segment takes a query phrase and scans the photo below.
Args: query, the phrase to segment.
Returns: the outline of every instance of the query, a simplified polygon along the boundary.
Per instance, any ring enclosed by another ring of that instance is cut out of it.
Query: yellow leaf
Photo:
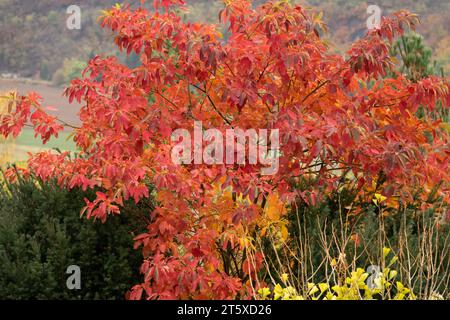
[[[266,213],[268,218],[272,221],[277,221],[280,219],[281,215],[285,213],[285,209],[284,204],[279,198],[277,194],[273,193],[268,196],[267,200],[267,204],[265,210]]]
[[[388,267],[392,266],[396,261],[397,263],[398,257],[396,256],[394,256],[391,260],[388,265]]]
[[[262,238],[263,237],[264,237],[266,233],[267,229],[267,227],[265,227],[261,229],[261,234],[260,232]]]
[[[375,197],[378,203],[381,203],[383,202],[388,198],[382,195],[377,193],[376,195],[375,193]]]
[[[389,279],[391,280],[397,276],[397,272],[396,270],[392,270],[391,272],[390,270]]]
[[[111,14],[112,13],[108,10],[100,10],[100,12],[101,16],[106,17],[110,16]]]
[[[283,224],[281,227],[281,235],[283,240],[285,241],[287,240],[289,235],[287,227]]]
[[[261,288],[263,289],[259,289],[258,292],[262,299],[266,299],[271,293],[269,288]]]
[[[321,283],[318,285],[321,293],[325,292],[327,289],[328,291],[329,285],[326,283]]]
[[[319,291],[319,288],[318,287],[314,285],[310,290],[309,293],[309,295],[313,295]]]
[[[445,129],[446,129],[449,134],[450,132],[450,124],[446,122],[442,122],[444,123],[441,123],[441,126]]]
[[[279,298],[283,297],[284,293],[283,288],[278,284],[276,284],[274,290],[274,300],[278,300]]]

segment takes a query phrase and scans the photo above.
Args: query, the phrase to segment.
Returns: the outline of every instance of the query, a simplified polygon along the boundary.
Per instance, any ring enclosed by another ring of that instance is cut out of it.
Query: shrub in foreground
[[[0,189],[0,299],[122,299],[131,285],[139,279],[139,266],[142,258],[139,252],[133,249],[133,227],[139,219],[139,208],[129,204],[130,214],[112,217],[104,224],[98,221],[89,221],[84,217],[80,218],[80,209],[84,203],[83,199],[95,196],[94,192],[84,192],[80,189],[62,190],[53,182],[43,182],[34,178],[20,180],[13,184],[2,182]],[[69,290],[66,285],[67,278],[72,274],[65,274],[69,265],[78,265],[81,270],[81,290]]]

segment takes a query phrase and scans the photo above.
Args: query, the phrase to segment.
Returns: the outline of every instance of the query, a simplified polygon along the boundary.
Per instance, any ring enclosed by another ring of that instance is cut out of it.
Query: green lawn
[[[44,145],[39,137],[35,138],[33,130],[28,128],[23,130],[21,134],[17,138],[14,143],[12,154],[6,157],[5,161],[10,162],[21,162],[26,160],[29,158],[28,154],[29,152],[34,153],[42,151],[51,149],[58,148],[62,151],[76,151],[76,146],[71,137],[70,136],[71,132],[61,132],[57,138],[52,138]]]
[[[48,149],[57,148],[64,150],[75,151],[76,147],[70,136],[70,132],[60,132],[58,138],[53,138],[48,141],[46,145],[42,144],[40,137],[34,138],[34,130],[28,128],[23,130],[21,134],[17,137],[16,141],[16,145],[28,146]]]

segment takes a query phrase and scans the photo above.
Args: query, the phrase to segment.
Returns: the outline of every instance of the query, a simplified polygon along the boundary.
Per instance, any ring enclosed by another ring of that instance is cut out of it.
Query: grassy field
[[[52,106],[55,111],[47,111],[52,115],[56,116],[60,119],[73,125],[78,125],[79,123],[78,112],[81,106],[75,102],[69,105],[68,99],[63,96],[63,88],[55,87],[40,83],[36,83],[31,81],[22,80],[2,79],[0,77],[0,93],[3,93],[12,91],[16,91],[20,94],[24,95],[30,92],[36,92],[43,97],[42,107]]]
[[[51,139],[48,143],[44,145],[39,138],[34,138],[34,132],[30,129],[25,129],[19,137],[14,141],[9,140],[0,142],[2,145],[0,150],[3,154],[0,158],[3,163],[0,163],[1,166],[8,162],[12,163],[15,162],[22,162],[28,159],[28,154],[29,152],[33,153],[56,148],[60,149],[62,151],[76,151],[76,147],[70,136],[70,132],[64,132],[60,133],[59,137]]]
[[[28,159],[28,154],[51,149],[58,148],[62,151],[75,151],[76,147],[70,136],[71,132],[66,131],[60,133],[59,137],[51,139],[46,145],[43,145],[39,137],[35,138],[33,130],[26,127],[18,138],[14,140],[10,138],[7,141],[0,137],[0,165],[16,162],[22,162]],[[78,124],[79,120],[77,114],[80,107],[77,103],[69,104],[66,98],[62,96],[63,89],[50,86],[45,84],[35,83],[31,81],[4,79],[0,79],[0,93],[4,93],[12,91],[16,91],[21,94],[25,94],[31,91],[36,91],[43,95],[44,106],[54,106],[56,111],[48,112],[67,122],[73,124]],[[0,101],[0,113],[5,112],[5,105],[4,101]]]
[[[55,148],[59,148],[62,150],[66,150],[75,151],[76,147],[70,136],[71,133],[64,131],[59,134],[58,138],[54,138],[50,140],[46,145],[43,145],[39,137],[35,138],[33,130],[29,129],[25,129],[22,133],[16,140],[16,145],[20,145],[41,148],[45,148],[50,149]]]

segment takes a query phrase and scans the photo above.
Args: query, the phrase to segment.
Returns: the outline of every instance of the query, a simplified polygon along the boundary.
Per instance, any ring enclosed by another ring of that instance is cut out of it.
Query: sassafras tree
[[[320,19],[300,6],[284,1],[270,1],[254,9],[248,0],[227,0],[220,14],[220,22],[229,26],[226,42],[217,26],[183,21],[175,9],[183,5],[183,0],[156,0],[154,4],[158,11],[116,5],[101,17],[101,27],[115,32],[115,43],[122,51],[139,54],[141,64],[132,70],[113,57],[95,57],[89,63],[81,79],[74,80],[65,92],[70,101],[76,100],[83,105],[80,112],[81,127],[74,128],[74,139],[80,151],[77,157],[47,152],[36,153],[29,159],[27,168],[43,179],[56,178],[62,187],[99,188],[96,199],[87,202],[82,214],[104,221],[110,215],[119,213],[124,199],[132,198],[137,202],[149,195],[148,184],[155,185],[158,207],[148,214],[147,232],[135,237],[135,246],[142,249],[144,260],[141,267],[143,282],[132,288],[130,298],[169,299],[173,298],[214,299],[251,298],[263,284],[259,273],[265,255],[254,239],[271,228],[278,230],[282,238],[288,237],[285,216],[294,200],[300,199],[313,206],[331,192],[346,186],[360,193],[361,197],[373,196],[373,185],[385,197],[396,198],[400,202],[422,201],[425,209],[430,192],[434,192],[449,203],[449,137],[446,125],[431,118],[415,116],[419,107],[432,111],[436,105],[449,106],[450,99],[448,79],[433,76],[413,83],[402,74],[386,77],[393,67],[389,51],[393,40],[418,21],[415,15],[402,11],[383,19],[380,28],[369,31],[365,37],[355,42],[345,55],[331,53],[321,38],[324,26]],[[171,132],[182,127],[192,131],[194,121],[202,121],[204,129],[215,128],[223,132],[230,128],[280,129],[279,170],[275,175],[261,175],[261,164],[225,164],[221,165],[189,164],[177,165],[171,161]],[[17,135],[26,124],[32,125],[44,142],[62,130],[65,124],[45,113],[38,95],[33,93],[13,100],[9,112],[1,117],[0,131],[4,136]],[[302,191],[292,186],[300,179],[307,181],[307,185]]]

